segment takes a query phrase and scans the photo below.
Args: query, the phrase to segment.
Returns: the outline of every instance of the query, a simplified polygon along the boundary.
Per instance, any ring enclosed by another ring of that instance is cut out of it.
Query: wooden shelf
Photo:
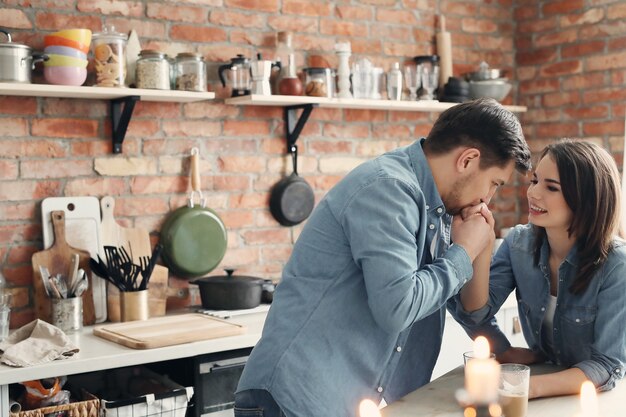
[[[135,105],[136,101],[169,102],[177,102],[181,103],[212,100],[216,97],[214,92],[196,92],[186,91],[126,88],[73,86],[65,86],[42,84],[0,83],[0,95],[19,96],[44,97],[111,100],[112,145],[114,153],[121,153],[124,139]]]
[[[100,87],[74,86],[65,86],[42,84],[0,83],[0,95],[23,96],[49,97],[68,98],[91,99],[114,99],[123,98],[131,96],[138,96],[141,101],[172,102],[191,102],[207,100],[211,100],[215,98],[215,93],[211,92],[196,92],[173,90],[160,90],[128,88]]]
[[[229,98],[224,101],[228,104],[235,105],[274,106],[294,106],[310,104],[328,108],[365,109],[399,111],[441,112],[459,103],[453,103],[434,101],[400,101],[384,100],[362,99],[350,99],[330,98],[303,96],[289,96],[275,95],[269,96],[252,94],[244,96]],[[503,106],[513,112],[527,112],[527,106]]]

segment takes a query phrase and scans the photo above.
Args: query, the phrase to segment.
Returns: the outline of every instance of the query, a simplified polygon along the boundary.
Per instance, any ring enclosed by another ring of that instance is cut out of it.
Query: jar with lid
[[[116,32],[114,26],[107,27],[106,25],[101,33],[95,33],[92,38],[94,60],[96,75],[96,86],[107,87],[124,87],[126,76],[126,53],[127,35]]]
[[[170,90],[170,64],[168,60],[167,55],[156,50],[142,50],[139,55],[136,65],[136,88]]]
[[[310,68],[305,68],[304,72],[306,76],[305,81],[305,94],[308,96],[324,97],[331,98],[334,96],[334,74],[331,68],[312,67]]]
[[[180,53],[176,56],[174,74],[175,72],[175,86],[176,90],[195,91],[203,92],[207,91],[207,86],[206,63],[202,55],[195,53],[186,52],[184,53]]]

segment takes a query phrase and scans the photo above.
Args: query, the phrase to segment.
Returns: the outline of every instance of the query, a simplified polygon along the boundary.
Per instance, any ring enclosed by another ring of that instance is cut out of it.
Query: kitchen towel
[[[0,362],[10,366],[23,367],[47,363],[57,359],[65,359],[71,357],[80,350],[72,343],[62,330],[42,320],[37,319],[18,329],[0,344],[0,349],[3,353]]]

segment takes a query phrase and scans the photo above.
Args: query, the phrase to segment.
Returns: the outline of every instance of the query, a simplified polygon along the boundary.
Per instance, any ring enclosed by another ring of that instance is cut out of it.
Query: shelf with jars
[[[166,102],[178,102],[182,103],[212,100],[216,97],[214,92],[204,92],[173,90],[144,89],[120,87],[94,87],[38,84],[16,83],[0,83],[0,95],[17,96],[45,97],[111,100],[111,114],[113,153],[122,153],[122,144],[136,101]]]

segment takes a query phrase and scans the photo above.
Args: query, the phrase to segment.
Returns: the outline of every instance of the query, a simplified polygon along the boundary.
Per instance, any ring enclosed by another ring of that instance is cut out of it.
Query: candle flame
[[[484,336],[478,336],[475,340],[473,345],[474,355],[476,359],[488,359],[490,356],[490,349],[489,344],[487,340]]]
[[[591,381],[585,381],[581,386],[580,395],[581,415],[587,417],[598,417],[599,414],[598,401],[596,393],[596,389],[594,385]]]
[[[382,417],[378,407],[371,399],[365,399],[360,402],[359,408],[359,413],[360,417]]]

